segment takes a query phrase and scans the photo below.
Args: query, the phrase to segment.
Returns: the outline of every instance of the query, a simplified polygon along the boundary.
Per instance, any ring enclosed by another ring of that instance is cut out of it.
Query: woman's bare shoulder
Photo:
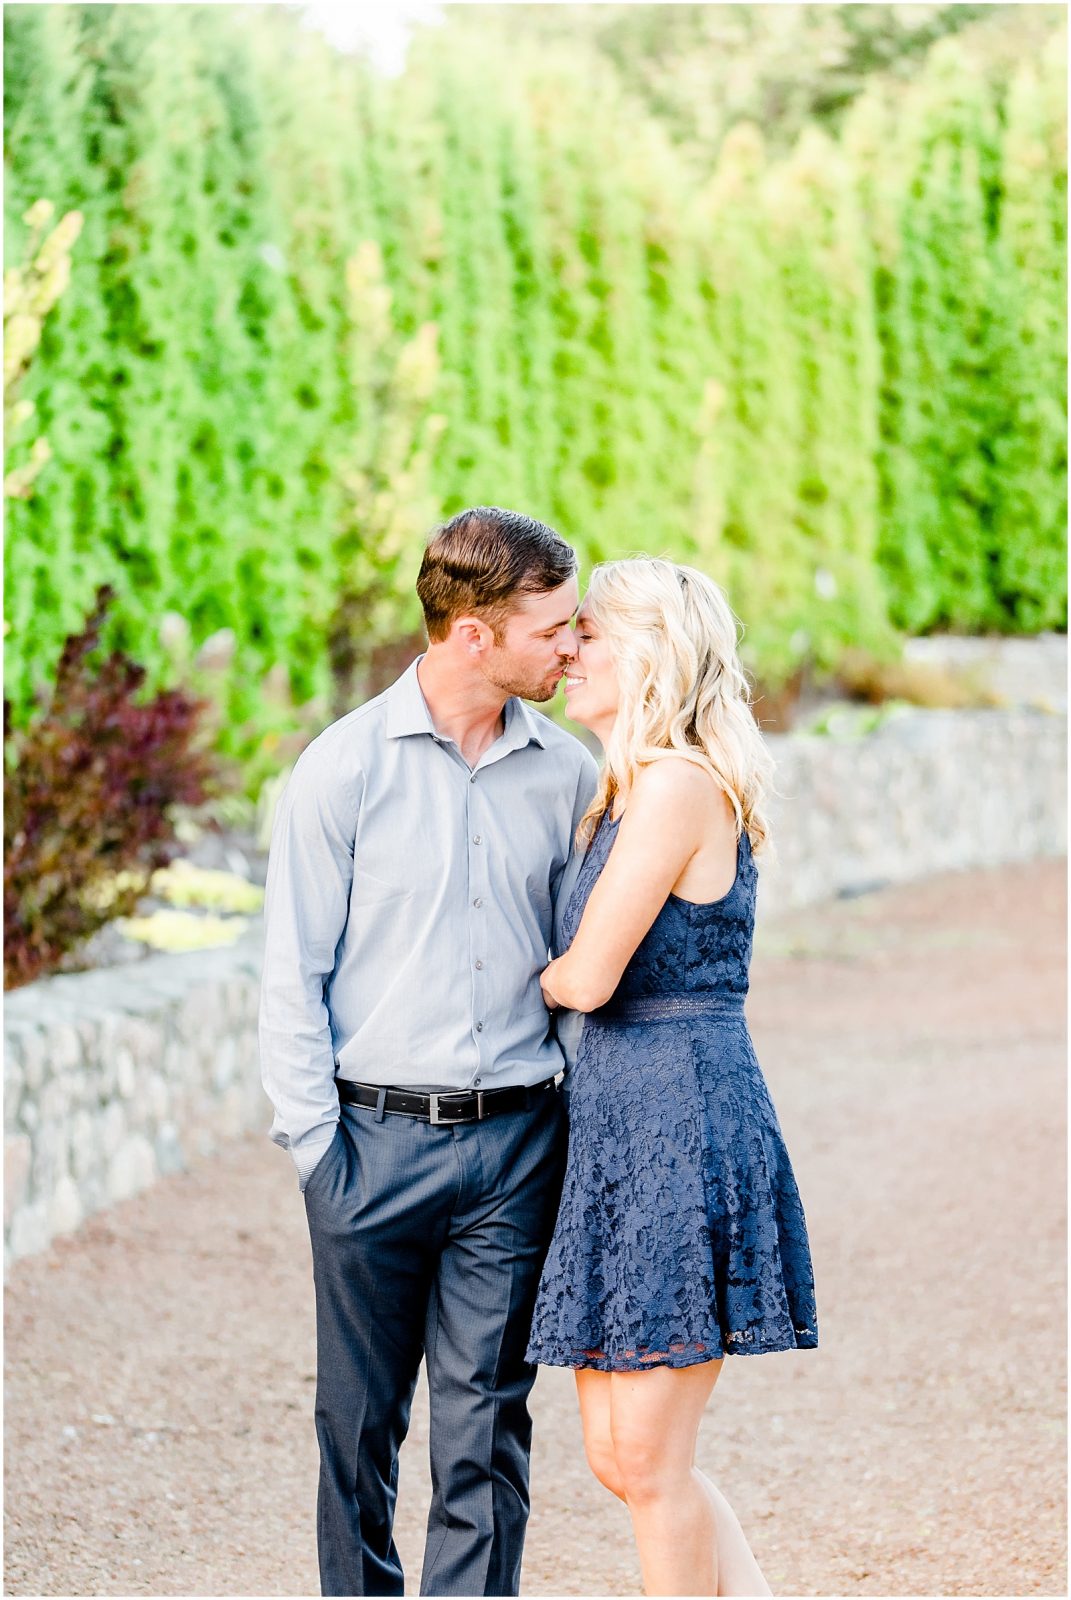
[[[672,752],[641,767],[633,781],[629,804],[640,798],[645,807],[663,805],[684,806],[708,812],[712,809],[733,816],[733,808],[723,789],[710,770],[684,755]]]

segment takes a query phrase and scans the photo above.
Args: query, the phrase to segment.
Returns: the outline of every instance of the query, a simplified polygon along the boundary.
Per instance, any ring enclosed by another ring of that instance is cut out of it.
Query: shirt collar
[[[437,737],[435,728],[417,676],[418,663],[424,658],[422,654],[414,660],[402,675],[386,692],[387,711],[386,735],[389,739],[424,733]],[[503,739],[506,749],[520,749],[532,741],[545,749],[544,717],[516,697],[512,697],[505,702]]]
[[[545,748],[545,718],[517,697],[512,697],[506,702],[505,711],[506,717],[503,736],[508,740],[514,740],[514,748],[520,748],[531,742],[538,744],[540,748]]]
[[[435,729],[417,677],[417,668],[423,655],[414,660],[402,675],[386,692],[387,713],[386,734],[388,738],[398,738],[421,733],[435,734]]]

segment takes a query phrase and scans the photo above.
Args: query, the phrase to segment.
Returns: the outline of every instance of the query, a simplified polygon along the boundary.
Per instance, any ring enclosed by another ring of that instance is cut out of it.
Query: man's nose
[[[557,653],[563,658],[571,661],[577,656],[577,647],[575,636],[572,631],[567,629],[564,635],[558,642]]]

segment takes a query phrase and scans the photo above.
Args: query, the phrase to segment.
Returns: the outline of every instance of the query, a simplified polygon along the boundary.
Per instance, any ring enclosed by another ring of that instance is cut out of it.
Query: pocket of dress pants
[[[329,1169],[336,1158],[338,1149],[342,1141],[342,1123],[340,1119],[336,1124],[333,1136],[307,1180],[301,1194],[307,1197],[321,1179],[325,1171]]]

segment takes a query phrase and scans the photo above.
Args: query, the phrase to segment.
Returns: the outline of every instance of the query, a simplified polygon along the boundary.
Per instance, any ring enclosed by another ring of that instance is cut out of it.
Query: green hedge
[[[25,387],[54,453],[31,498],[8,509],[8,687],[20,717],[103,580],[119,592],[119,640],[162,681],[172,669],[159,624],[168,609],[188,618],[195,643],[224,628],[236,637],[225,694],[229,746],[248,757],[280,715],[262,680],[282,665],[296,701],[331,698],[330,638],[365,573],[377,596],[360,623],[372,642],[410,627],[422,521],[480,500],[519,505],[553,521],[589,561],[642,548],[700,562],[724,579],[746,624],[749,661],[772,684],[809,659],[830,667],[847,642],[885,650],[895,629],[1027,630],[1064,625],[1065,158],[1062,33],[1005,88],[953,40],[938,46],[918,83],[857,103],[839,142],[809,131],[788,160],[767,161],[758,133],[742,124],[726,140],[715,172],[700,176],[594,52],[520,43],[471,12],[417,39],[405,74],[392,81],[333,51],[283,7],[10,6],[5,9],[8,259],[20,259],[24,212],[39,195],[85,214],[70,286],[51,316]],[[434,451],[411,516],[384,512],[367,479],[397,425],[413,431],[412,462]],[[383,262],[385,332],[370,356],[346,266],[373,240]],[[436,349],[436,384],[425,360],[419,406],[445,420],[422,437],[402,352]]]

